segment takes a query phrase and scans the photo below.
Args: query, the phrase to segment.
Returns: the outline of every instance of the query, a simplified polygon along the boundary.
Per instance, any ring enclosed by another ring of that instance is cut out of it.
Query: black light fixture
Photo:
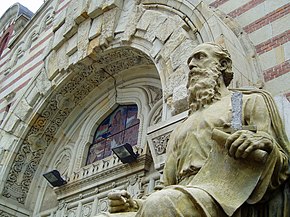
[[[68,182],[64,180],[61,176],[59,172],[60,171],[54,170],[53,170],[49,172],[44,174],[43,175],[48,182],[54,187],[58,187],[63,185],[67,183]]]
[[[123,163],[131,163],[135,161],[139,155],[138,153],[134,153],[132,146],[128,143],[126,143],[124,144],[114,148],[112,148],[113,151],[121,161]]]

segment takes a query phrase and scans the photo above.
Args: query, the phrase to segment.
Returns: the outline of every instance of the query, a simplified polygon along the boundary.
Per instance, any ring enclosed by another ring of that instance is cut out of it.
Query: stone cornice
[[[145,173],[149,168],[152,162],[152,158],[145,154],[138,157],[137,161],[131,164],[121,164],[120,162],[115,166],[106,169],[102,171],[82,179],[70,182],[62,187],[54,188],[54,190],[57,195],[58,200],[60,200],[76,195],[80,194],[82,192],[86,192],[88,191],[92,193],[90,194],[101,193],[105,191],[110,188],[116,187],[127,182],[127,177],[131,174],[135,174],[139,172]],[[114,182],[118,179],[118,183]]]

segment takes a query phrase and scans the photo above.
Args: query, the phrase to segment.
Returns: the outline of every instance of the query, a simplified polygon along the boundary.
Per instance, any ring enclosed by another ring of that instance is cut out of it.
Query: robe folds
[[[255,125],[257,129],[256,135],[270,139],[273,144],[273,150],[268,155],[265,163],[253,162],[248,159],[236,159],[229,157],[223,145],[218,144],[212,137],[213,128],[221,127],[231,122],[231,94],[226,96],[203,109],[193,113],[172,132],[167,147],[167,156],[163,176],[164,188],[153,193],[142,202],[137,201],[140,210],[136,213],[109,214],[106,216],[157,216],[161,217],[180,216],[197,216],[216,217],[230,216],[255,216],[248,213],[244,215],[242,209],[250,210],[247,206],[255,205],[267,200],[285,181],[290,176],[289,163],[289,143],[277,109],[272,97],[267,92],[259,90],[240,90],[243,94],[243,114],[242,119],[243,125]]]

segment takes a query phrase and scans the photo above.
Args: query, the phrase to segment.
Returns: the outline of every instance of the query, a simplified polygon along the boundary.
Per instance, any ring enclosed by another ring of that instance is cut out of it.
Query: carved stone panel
[[[163,169],[165,161],[166,150],[169,138],[170,138],[170,134],[182,120],[186,117],[187,117],[187,111],[183,113],[179,114],[164,122],[161,122],[148,128],[147,135],[150,151],[151,152],[154,163],[156,169],[159,170]]]

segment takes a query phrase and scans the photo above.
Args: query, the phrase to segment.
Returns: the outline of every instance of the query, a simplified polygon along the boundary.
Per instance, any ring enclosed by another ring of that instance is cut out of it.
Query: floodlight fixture
[[[49,172],[44,174],[43,175],[48,182],[54,187],[59,187],[66,184],[68,182],[62,178],[59,172],[60,171],[54,170],[53,170]]]
[[[139,155],[138,153],[134,153],[132,146],[128,143],[126,143],[124,144],[114,148],[112,148],[113,151],[121,161],[121,162],[125,164],[126,163],[131,163],[137,160],[137,158]]]

